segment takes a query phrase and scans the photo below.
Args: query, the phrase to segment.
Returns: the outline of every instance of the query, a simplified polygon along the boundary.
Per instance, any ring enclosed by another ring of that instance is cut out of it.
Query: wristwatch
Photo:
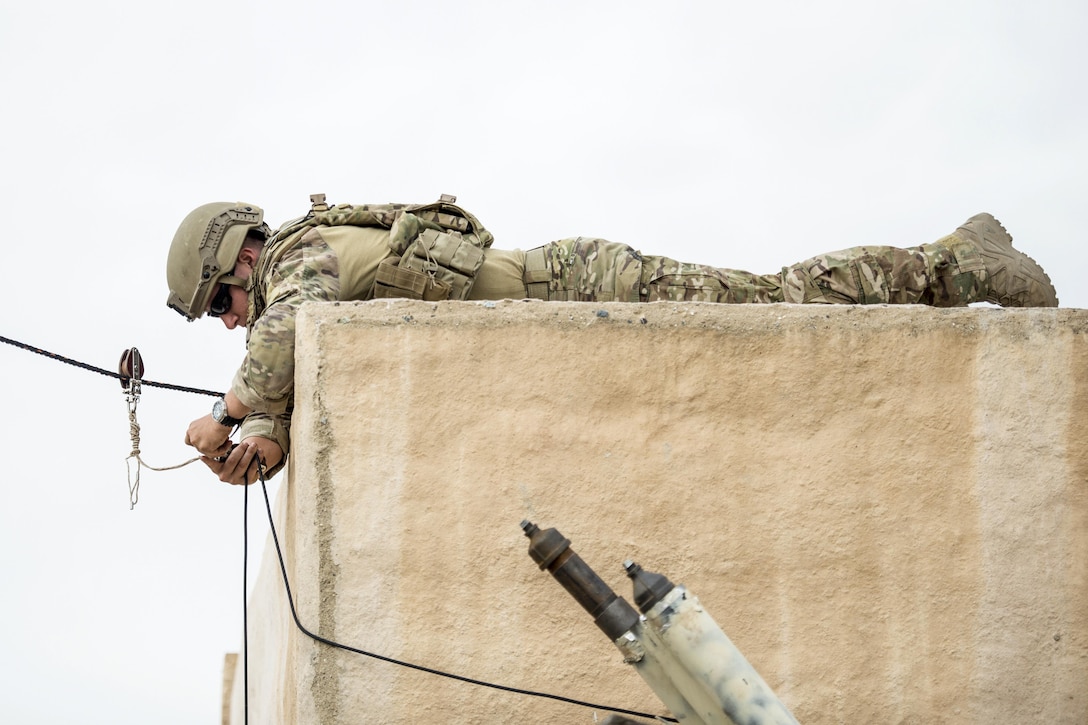
[[[228,412],[226,402],[224,398],[219,398],[214,402],[211,415],[214,420],[220,424],[232,428],[242,423],[242,419],[231,417]]]

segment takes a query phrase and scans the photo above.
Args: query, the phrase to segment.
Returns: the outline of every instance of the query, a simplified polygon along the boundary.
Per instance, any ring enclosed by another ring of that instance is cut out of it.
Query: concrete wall
[[[376,302],[306,306],[299,318],[294,454],[277,513],[301,620],[311,630],[349,645],[474,678],[635,710],[662,713],[663,706],[569,595],[529,559],[520,520],[557,527],[617,592],[631,600],[620,564],[627,557],[689,586],[802,723],[1088,723],[1088,311],[618,304]],[[250,721],[294,723],[519,722],[591,723],[609,713],[455,682],[316,644],[293,629],[277,571],[266,561],[250,606]],[[241,687],[234,688],[232,722],[241,723]]]

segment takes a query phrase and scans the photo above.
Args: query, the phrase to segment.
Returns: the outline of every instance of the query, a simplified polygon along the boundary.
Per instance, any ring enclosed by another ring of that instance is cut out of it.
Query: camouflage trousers
[[[775,274],[760,274],[682,262],[661,256],[643,255],[627,245],[583,237],[561,240],[526,252],[524,280],[528,296],[553,301],[695,301],[729,303],[923,304],[946,307],[960,306],[986,298],[987,273],[978,249],[953,234],[936,242],[915,247],[863,246],[822,254],[787,267]]]

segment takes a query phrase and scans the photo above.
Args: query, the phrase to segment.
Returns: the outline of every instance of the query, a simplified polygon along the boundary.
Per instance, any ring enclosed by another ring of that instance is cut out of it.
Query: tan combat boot
[[[989,213],[981,213],[972,217],[955,231],[955,235],[977,248],[982,256],[987,274],[985,300],[1006,307],[1058,307],[1058,301],[1055,290],[1048,276],[1038,263],[1012,246],[1012,238],[1000,223]]]

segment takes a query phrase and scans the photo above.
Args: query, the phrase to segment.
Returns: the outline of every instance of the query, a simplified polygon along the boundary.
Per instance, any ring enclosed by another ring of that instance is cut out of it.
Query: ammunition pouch
[[[389,258],[379,265],[374,290],[374,298],[397,297],[435,301],[447,299],[466,300],[484,259],[484,245],[479,236],[446,227],[440,220],[425,219],[410,213],[402,213],[392,225],[390,237],[390,248],[399,258]]]
[[[381,262],[377,270],[373,291],[373,298],[403,298],[430,301],[438,301],[449,299],[451,288],[430,275],[412,269],[399,267],[397,258],[389,258]]]

